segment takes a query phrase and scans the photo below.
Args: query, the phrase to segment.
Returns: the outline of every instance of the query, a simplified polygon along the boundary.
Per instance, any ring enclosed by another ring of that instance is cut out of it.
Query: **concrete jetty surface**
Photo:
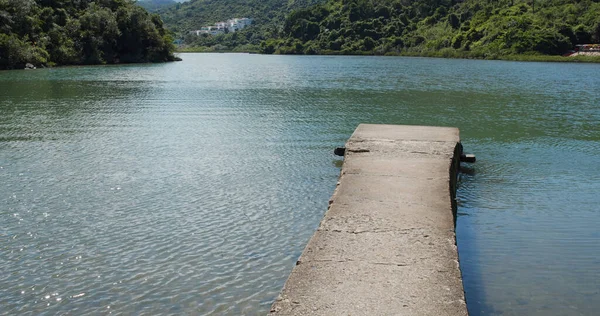
[[[459,130],[455,128],[361,124],[347,142],[344,161],[339,182],[322,222],[304,250],[279,296],[271,309],[271,315],[467,315],[455,237],[455,204],[456,178],[462,147],[460,143]]]

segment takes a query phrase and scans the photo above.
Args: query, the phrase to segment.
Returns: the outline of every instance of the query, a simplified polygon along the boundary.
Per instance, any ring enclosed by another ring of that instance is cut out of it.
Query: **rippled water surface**
[[[183,62],[167,64],[61,68],[0,73],[0,314],[232,314],[265,314],[284,283],[302,249],[318,225],[338,177],[339,160],[332,155],[332,149],[343,144],[360,122],[459,126],[466,151],[476,153],[479,160],[462,174],[459,196],[458,243],[469,309],[472,315],[595,315],[600,305],[600,65],[535,63],[376,57],[311,57],[209,54],[183,54]]]

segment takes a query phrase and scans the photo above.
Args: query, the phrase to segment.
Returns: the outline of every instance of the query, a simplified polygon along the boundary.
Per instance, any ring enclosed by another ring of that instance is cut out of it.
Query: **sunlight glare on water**
[[[359,123],[410,124],[460,127],[465,150],[476,154],[479,160],[461,175],[457,237],[470,315],[592,315],[599,309],[600,239],[599,229],[600,155],[599,65],[534,63],[413,58],[270,56],[233,54],[183,54],[183,63],[82,67],[0,72],[0,286],[0,314],[58,314],[93,315],[111,312],[123,314],[266,314],[325,211],[339,174],[339,159],[332,155],[334,147],[342,146]]]

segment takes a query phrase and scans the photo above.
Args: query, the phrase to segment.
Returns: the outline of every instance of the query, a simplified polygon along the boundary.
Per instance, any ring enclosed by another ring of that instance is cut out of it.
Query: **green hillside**
[[[142,7],[150,12],[155,12],[160,9],[163,8],[176,4],[176,1],[172,0],[137,0],[136,4]]]
[[[192,0],[187,2],[179,3],[173,6],[159,10],[158,12],[167,26],[175,32],[186,32],[190,30],[197,29],[205,25],[235,17],[246,17],[253,18],[257,25],[269,24],[277,21],[282,22],[288,13],[295,9],[308,7],[324,1],[316,0],[207,0]]]
[[[326,3],[295,11],[287,17],[279,34],[261,44],[261,51],[265,53],[296,54],[396,54],[428,56],[489,58],[516,55],[558,55],[566,53],[579,43],[600,43],[600,0],[546,0],[542,1],[496,0],[467,0],[460,2],[452,0],[330,0]]]
[[[288,14],[295,9],[305,8],[315,4],[324,2],[326,0],[239,0],[235,1],[227,0],[190,0],[192,1],[177,4],[157,11],[163,20],[166,26],[180,37],[184,38],[187,45],[192,47],[196,50],[240,50],[245,51],[258,49],[258,45],[264,40],[278,36],[280,27]],[[209,25],[235,17],[246,17],[254,19],[253,26],[235,33],[216,36],[188,36],[189,31],[199,29],[203,26]]]
[[[172,39],[167,33],[159,16],[150,14],[130,0],[0,0],[0,69],[23,68],[26,63],[31,63],[37,66],[45,65],[95,64],[141,62],[158,62],[174,60]]]

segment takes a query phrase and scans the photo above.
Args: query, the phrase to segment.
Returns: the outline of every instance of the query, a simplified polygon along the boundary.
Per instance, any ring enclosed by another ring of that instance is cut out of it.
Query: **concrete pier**
[[[279,296],[271,309],[272,315],[467,315],[455,237],[456,206],[455,202],[456,178],[462,152],[458,128],[361,124],[346,144],[345,156],[340,178],[329,207],[318,229],[304,250]]]

